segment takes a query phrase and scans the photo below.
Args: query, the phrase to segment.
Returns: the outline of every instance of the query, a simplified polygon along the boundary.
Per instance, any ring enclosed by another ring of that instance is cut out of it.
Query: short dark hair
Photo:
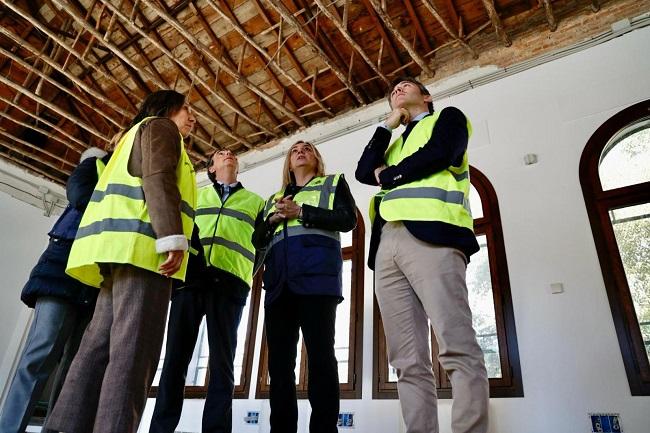
[[[426,87],[421,83],[415,79],[407,76],[402,76],[404,77],[399,77],[392,81],[389,89],[387,95],[388,102],[392,109],[391,102],[391,94],[395,87],[402,82],[409,82],[415,84],[419,88],[422,95],[430,95],[430,93]],[[430,114],[434,112],[433,102],[431,100],[427,105]]]
[[[144,100],[140,106],[139,111],[125,130],[128,130],[147,117],[169,117],[181,109],[185,101],[185,96],[180,93],[173,90],[161,90],[149,94]]]

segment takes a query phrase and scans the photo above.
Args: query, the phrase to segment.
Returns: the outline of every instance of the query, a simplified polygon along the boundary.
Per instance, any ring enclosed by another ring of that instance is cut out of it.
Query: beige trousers
[[[397,386],[407,433],[438,433],[437,397],[429,346],[428,320],[430,322],[439,344],[439,362],[446,371],[452,384],[454,399],[452,407],[452,433],[486,433],[488,428],[488,410],[489,388],[482,350],[476,340],[465,281],[466,261],[464,254],[457,249],[433,245],[419,240],[412,235],[401,222],[388,222],[383,227],[375,264],[375,290],[383,321],[387,342],[389,363],[397,370],[398,378]]]

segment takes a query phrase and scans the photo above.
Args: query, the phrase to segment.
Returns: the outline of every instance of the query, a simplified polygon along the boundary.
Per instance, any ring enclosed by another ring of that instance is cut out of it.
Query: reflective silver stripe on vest
[[[467,170],[461,173],[456,173],[450,170],[448,170],[451,175],[455,178],[455,180],[459,182],[468,178],[469,177],[469,173]]]
[[[272,207],[273,207],[275,194],[269,198],[266,203],[264,211],[264,216],[266,216],[269,212]]]
[[[121,184],[108,184],[105,191],[95,190],[93,193],[90,200],[92,202],[100,202],[108,195],[117,195],[137,200],[145,200],[145,196],[142,187],[138,186],[132,186]],[[191,205],[185,201],[181,201],[181,212],[185,213],[189,218],[194,219],[194,210]]]
[[[182,214],[183,213],[193,220],[195,216],[195,212],[191,205],[185,201],[183,199],[180,206]]]
[[[334,176],[332,175],[328,175],[325,180],[321,186],[321,191],[319,203],[319,207],[324,209],[328,209],[329,202],[329,198],[333,188]]]
[[[142,187],[136,186],[132,186],[121,184],[108,184],[105,191],[95,190],[92,195],[90,201],[93,202],[100,202],[105,196],[110,195],[118,195],[133,199],[140,200],[144,200],[144,193]]]
[[[88,226],[80,227],[77,232],[76,239],[80,239],[89,236],[99,234],[105,232],[124,232],[137,233],[156,239],[155,233],[151,224],[135,219],[125,219],[107,218],[102,220],[91,223]]]
[[[254,227],[255,223],[254,219],[245,213],[237,210],[227,208],[213,207],[208,207],[206,208],[201,208],[196,210],[196,216],[205,215],[215,215],[222,214],[231,217],[236,218],[245,222]]]
[[[340,243],[340,236],[339,232],[323,230],[321,229],[306,228],[303,226],[291,226],[286,229],[287,237],[290,237],[304,235],[319,235],[327,237],[335,240]],[[275,234],[268,247],[269,250],[277,243],[284,240],[284,230],[280,232]]]
[[[383,201],[406,198],[419,199],[437,199],[447,203],[453,204],[464,205],[465,201],[464,193],[457,191],[448,191],[434,187],[414,187],[416,188],[399,189],[390,191],[383,197]]]
[[[205,246],[214,244],[215,245],[219,245],[234,251],[240,254],[253,263],[255,259],[255,254],[247,250],[243,247],[235,242],[228,240],[218,236],[215,236],[210,238],[201,238],[201,245]]]

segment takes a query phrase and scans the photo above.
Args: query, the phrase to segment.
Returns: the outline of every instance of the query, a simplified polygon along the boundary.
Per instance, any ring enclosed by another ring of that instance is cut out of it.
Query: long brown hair
[[[289,149],[286,155],[283,168],[282,177],[282,188],[284,189],[288,185],[295,182],[295,180],[292,175],[290,166],[291,154],[292,149],[298,144],[302,143],[310,146],[313,151],[317,161],[316,173],[316,177],[325,176],[325,168],[322,156],[316,147],[312,143],[300,140],[293,144]]]

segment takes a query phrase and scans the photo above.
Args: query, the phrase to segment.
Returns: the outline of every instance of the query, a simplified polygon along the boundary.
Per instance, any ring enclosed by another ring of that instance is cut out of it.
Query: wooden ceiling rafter
[[[545,12],[546,17],[549,27],[550,31],[553,32],[557,29],[558,25],[550,0],[539,0],[543,5]]]
[[[40,153],[44,154],[62,163],[65,163],[73,169],[75,165],[53,153],[40,148],[39,147],[8,132],[0,129],[0,135],[5,137],[30,149],[39,153],[31,155],[34,159],[52,168],[56,169],[70,175],[71,170],[60,169],[57,165],[45,159],[37,154]],[[25,149],[9,143],[11,149],[18,152],[23,151]]]
[[[90,101],[82,100],[80,95],[63,85],[53,78],[40,71],[19,57],[0,47],[0,53],[25,69],[37,75],[45,80],[52,85],[62,90],[72,97],[80,100],[80,102],[110,122],[117,126],[122,126],[121,122],[114,119]],[[5,28],[0,28],[0,33],[17,43],[21,44],[21,47],[39,58],[44,63],[56,70],[58,65],[48,56],[37,54],[34,48],[28,41],[22,40]],[[72,74],[64,70],[59,70],[60,73],[80,88],[94,97],[97,101],[101,101],[106,96],[100,94],[88,86]],[[118,105],[107,99],[105,104],[120,114],[129,114]],[[18,100],[13,102],[18,104]]]
[[[26,162],[21,159],[16,157],[10,153],[0,150],[0,155],[7,159],[12,161],[16,163],[28,171],[32,171],[59,184],[65,184],[65,177],[57,177],[53,175],[49,172],[33,166],[33,164]],[[0,139],[0,146],[10,149],[12,145]],[[21,152],[17,152],[18,154],[22,154]]]
[[[286,108],[256,85],[255,85],[246,77],[227,65],[224,61],[218,58],[200,41],[193,35],[186,30],[185,27],[174,18],[149,0],[142,0],[142,4],[153,10],[161,17],[183,37],[187,40],[190,45],[206,56],[212,61],[219,65],[222,70],[230,75],[240,84],[250,89],[255,93],[262,97],[277,109],[289,117],[300,125],[303,121]],[[164,48],[153,40],[134,23],[128,22],[132,27],[145,38],[153,43],[179,66],[187,71],[192,77],[221,102],[233,111],[238,113],[245,120],[271,136],[277,137],[277,134],[253,119],[245,112],[238,110],[230,104],[223,97],[213,90],[211,86],[200,77],[180,59],[175,56],[168,50],[164,50]],[[118,11],[122,20],[126,19],[120,11]],[[108,8],[114,10],[114,6],[108,3]],[[108,0],[102,0],[104,3]]]
[[[23,107],[19,105],[15,104],[10,100],[4,97],[0,96],[0,101],[5,103],[11,106],[15,109],[21,112],[27,116],[32,118],[35,122],[42,123],[46,125],[59,133],[65,137],[72,142],[79,144],[79,148],[74,150],[80,152],[87,147],[87,144],[80,140],[75,136],[59,126],[38,115],[27,110]]]
[[[238,140],[243,139],[231,133],[228,129],[224,127],[201,111],[194,109],[195,113],[214,124],[223,132]],[[123,53],[119,51],[115,44],[110,41],[105,41],[101,41],[112,51],[114,51],[117,57],[121,57],[135,69],[138,67]],[[159,81],[155,76],[144,69],[140,68],[141,73],[146,76],[146,78],[155,83],[160,88],[167,88],[166,83]],[[209,89],[210,93],[215,95],[226,104],[228,103],[219,95],[215,92],[202,80],[200,80],[205,87]],[[163,47],[149,36],[145,35],[146,38],[159,49],[164,52]],[[135,29],[141,31],[134,23],[130,23]],[[107,3],[108,7],[115,12],[115,10],[113,6]],[[189,70],[189,67],[185,66],[185,69],[193,75],[193,71]],[[65,5],[59,0],[53,0],[60,5]],[[120,11],[116,11],[121,15],[120,18],[124,20],[124,15],[122,15]],[[169,54],[170,58],[173,58],[170,52]],[[75,19],[79,19],[77,15]]]
[[[386,28],[391,34],[406,50],[409,54],[411,58],[421,69],[424,74],[429,77],[433,77],[435,73],[430,67],[427,62],[415,49],[411,44],[399,31],[392,22],[388,14],[377,0],[369,0],[378,16],[382,21]]]
[[[340,21],[326,6],[323,2],[323,0],[315,0],[315,3],[319,6],[320,10],[335,26],[350,45],[363,59],[372,70],[384,81],[387,86],[390,85],[390,81],[379,68],[370,58],[363,48],[357,43],[344,25],[344,21]]]
[[[228,22],[240,35],[244,41],[242,46],[246,46],[247,41],[251,46],[264,56],[265,52],[262,48],[252,44],[247,38],[247,34],[243,29],[241,25],[232,11],[226,3],[220,2],[225,7],[226,13],[222,12],[213,1],[208,1],[208,5],[217,12],[219,16]],[[207,32],[214,44],[218,46],[220,51],[230,64],[235,65],[227,50],[224,49],[223,45],[207,22],[200,9],[196,8],[197,14],[202,24],[205,31]],[[280,121],[272,112],[265,101],[260,97],[260,107],[265,113],[276,125],[280,125]],[[279,92],[283,92],[283,86],[274,72],[269,68],[264,68],[267,74],[272,81]],[[296,113],[297,105],[293,99],[289,99],[290,105],[290,109],[297,117],[299,113]],[[240,61],[243,61],[243,53],[240,57]],[[264,62],[259,58],[259,62]]]
[[[316,14],[313,13],[307,0],[288,0],[289,6],[298,9],[302,9],[306,12],[300,17],[296,17],[296,21],[300,22],[301,18],[305,21],[302,26],[323,50],[328,59],[342,71],[346,73],[346,78],[348,82],[352,83],[352,78],[348,68],[353,67],[354,55],[354,50],[351,50],[350,55],[351,59],[349,61],[343,57],[342,50],[335,47],[329,37],[325,32],[321,30],[320,21],[320,11],[318,7]],[[355,86],[362,96],[364,102],[368,100],[368,93],[356,83]],[[321,73],[316,67],[315,71],[312,75],[314,84],[316,83],[316,77]]]
[[[494,0],[481,0],[491,22],[495,32],[498,40],[505,46],[508,47],[512,45],[512,41],[505,31],[504,26],[497,12],[494,4]]]
[[[280,81],[274,70],[278,72],[300,91],[319,105],[328,116],[333,116],[330,110],[321,103],[318,97],[314,97],[280,65],[257,41],[245,31],[230,8],[228,6],[225,12],[220,10],[216,4],[211,0],[207,1],[211,8],[223,19],[241,36],[243,40],[252,46],[268,63],[260,62],[264,65],[263,67],[268,73],[275,86],[280,92],[284,92],[284,87]],[[294,111],[299,109],[298,105],[288,93],[285,93],[287,98],[290,102]],[[305,124],[300,126],[307,126],[306,122]],[[270,65],[273,69],[269,68]]]
[[[412,23],[414,23],[417,37],[424,49],[428,52],[432,50],[431,45],[423,29],[422,24],[412,4],[411,0],[403,0]],[[415,46],[415,44],[412,45]]]
[[[21,87],[7,78],[0,76],[0,83],[3,83],[17,92],[23,92],[25,96],[55,112],[82,127],[89,132],[99,138],[108,141],[104,135],[92,126],[85,123],[82,119],[60,110],[57,106],[29,90]]]
[[[272,21],[269,15],[260,2],[260,0],[252,0],[259,14],[268,26],[267,31],[272,33],[277,42],[277,46],[276,53],[269,57],[274,60],[277,54],[278,60],[273,63],[278,65],[279,72],[284,75],[284,69],[280,66],[279,56],[284,53],[298,73],[301,81],[297,81],[295,85],[298,90],[307,96],[329,117],[335,116],[330,109],[324,105],[317,89],[314,93],[313,98],[308,88],[306,81],[307,74],[302,65],[297,59],[292,51],[285,42],[289,39],[283,39],[282,34],[282,25],[283,19],[280,15],[280,23],[277,24]],[[311,104],[306,105],[298,108],[299,110],[311,106]],[[288,79],[293,80],[293,77],[288,77]],[[284,93],[287,94],[286,90]]]
[[[301,25],[299,22],[280,0],[267,0],[268,2],[281,17],[291,25],[298,34],[309,46],[314,54],[315,54],[328,66],[341,82],[352,94],[356,100],[357,103],[363,104],[367,103],[357,87],[347,78],[346,73],[337,66],[332,61],[318,45],[314,39],[306,32],[301,29]]]
[[[380,34],[383,45],[386,46],[389,54],[396,67],[399,67],[403,65],[403,63],[393,42],[386,31],[385,27],[382,22],[382,21],[378,16],[376,11],[370,0],[362,0],[364,6],[368,12],[374,26]],[[380,54],[378,61],[382,58]]]
[[[471,55],[473,59],[478,59],[478,54],[469,44],[453,31],[448,23],[444,19],[438,11],[435,5],[429,0],[423,0],[423,3],[428,11],[433,15],[436,20],[441,26],[449,35],[452,39],[466,50]]]

